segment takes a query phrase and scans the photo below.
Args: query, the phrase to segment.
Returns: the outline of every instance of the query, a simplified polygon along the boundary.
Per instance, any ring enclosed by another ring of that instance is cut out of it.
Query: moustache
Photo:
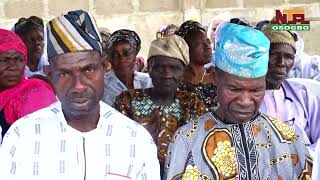
[[[248,113],[256,111],[255,110],[255,108],[253,107],[249,107],[245,108],[238,106],[234,106],[233,108],[232,106],[232,110],[236,112],[244,113]]]
[[[86,99],[92,98],[92,93],[87,91],[79,93],[77,92],[72,92],[69,96],[68,95],[69,99],[84,98],[88,98]]]
[[[180,81],[176,78],[162,78],[164,79],[160,79],[161,84],[168,84],[166,85],[171,84],[178,84],[179,82]]]

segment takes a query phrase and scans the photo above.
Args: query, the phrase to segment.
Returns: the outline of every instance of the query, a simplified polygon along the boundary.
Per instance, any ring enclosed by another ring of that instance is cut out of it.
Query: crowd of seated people
[[[113,32],[105,28],[99,28],[89,11],[75,10],[53,18],[47,24],[39,17],[20,18],[11,30],[0,29],[0,179],[150,179],[301,179],[320,178],[320,97],[303,83],[291,81],[287,78],[294,78],[319,80],[319,57],[305,55],[302,37],[296,32],[288,31],[272,31],[269,27],[270,21],[264,20],[253,26],[248,19],[237,17],[226,19],[213,19],[208,26],[189,19],[180,25],[169,24],[160,27],[149,47],[148,56],[144,57],[139,54],[142,42],[138,33],[131,29],[120,29]]]

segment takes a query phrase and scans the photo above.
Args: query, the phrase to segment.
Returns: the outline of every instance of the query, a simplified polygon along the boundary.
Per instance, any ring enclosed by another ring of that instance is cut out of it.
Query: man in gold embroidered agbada
[[[205,114],[197,120],[178,129],[169,146],[165,167],[165,179],[279,179],[306,179],[311,177],[312,161],[303,140],[299,137],[291,127],[278,120],[260,113],[259,108],[266,89],[265,78],[268,66],[270,42],[263,33],[244,24],[237,24],[226,22],[217,29],[217,37],[215,58],[216,64],[214,79],[217,90],[218,101],[220,105],[216,111]]]

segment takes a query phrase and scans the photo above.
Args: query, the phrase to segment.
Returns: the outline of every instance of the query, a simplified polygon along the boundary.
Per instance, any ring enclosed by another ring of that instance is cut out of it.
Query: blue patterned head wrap
[[[239,25],[231,23],[225,22],[217,31],[216,41],[215,58],[215,66],[227,73],[240,77],[249,78],[256,78],[261,77],[266,75],[268,69],[269,51],[270,47],[270,43],[268,39],[262,32],[251,27]]]

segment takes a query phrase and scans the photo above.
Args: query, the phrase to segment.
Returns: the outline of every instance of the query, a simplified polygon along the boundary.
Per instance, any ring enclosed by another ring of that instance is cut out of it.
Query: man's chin
[[[281,85],[281,82],[282,84],[283,80],[276,80],[275,79],[267,81],[267,89],[279,89]]]
[[[254,117],[253,113],[237,113],[235,117],[234,115],[234,119],[236,123],[245,123],[249,121]]]
[[[164,94],[164,95],[168,94],[172,94],[171,93],[176,91],[177,88],[170,87],[162,86],[160,93],[160,94]]]
[[[94,106],[92,102],[88,101],[87,101],[83,103],[72,103],[66,106],[68,107],[63,109],[65,110],[63,111],[68,111],[68,113],[70,113],[74,115],[85,115],[87,114],[94,109]]]
[[[248,117],[244,118],[240,117],[242,118],[237,118],[236,123],[239,124],[246,123],[250,121],[252,117]]]
[[[96,112],[92,110],[95,108],[78,109],[73,109],[75,108],[68,110],[68,115],[69,118],[72,117],[75,119],[81,119],[89,117],[94,116],[93,112]],[[64,111],[65,114],[67,114],[67,112]]]

